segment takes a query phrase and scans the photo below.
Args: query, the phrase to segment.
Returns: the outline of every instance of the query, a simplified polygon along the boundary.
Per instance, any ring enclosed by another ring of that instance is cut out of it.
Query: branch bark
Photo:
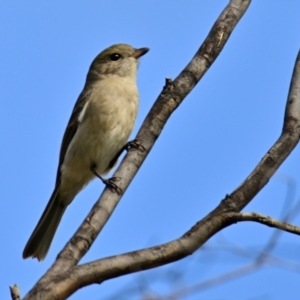
[[[46,286],[39,286],[41,295],[47,290],[52,292],[55,291],[56,299],[63,299],[81,287],[94,283],[100,283],[108,279],[135,272],[160,266],[178,260],[191,254],[196,250],[214,234],[224,228],[236,222],[233,213],[236,213],[244,207],[256,194],[264,185],[262,182],[267,181],[274,173],[280,165],[297,144],[299,139],[300,101],[300,52],[296,61],[290,89],[284,121],[283,132],[278,140],[250,175],[239,188],[225,198],[215,210],[199,222],[179,239],[154,247],[94,261],[94,262],[72,267],[65,273],[58,274],[49,281]],[[239,194],[244,195],[240,199],[236,198]],[[24,299],[43,299],[41,298],[26,298]]]
[[[290,224],[287,222],[283,222],[275,219],[269,216],[253,212],[251,213],[239,213],[233,214],[232,218],[235,222],[248,221],[252,221],[266,225],[270,227],[273,227],[284,231],[298,235],[300,235],[300,227]]]
[[[279,139],[241,186],[223,200],[219,206],[180,238],[165,244],[150,248],[98,260],[85,264],[77,266],[78,262],[88,250],[108,220],[122,197],[106,188],[85,220],[77,231],[58,256],[54,264],[27,295],[24,299],[65,299],[81,287],[94,283],[100,283],[108,279],[138,271],[152,268],[178,260],[192,253],[218,231],[233,223],[232,213],[237,213],[246,206],[263,187],[296,145],[299,139],[300,127],[300,59],[298,54],[289,94],[282,133]],[[138,139],[142,140],[145,151],[130,149],[114,175],[122,179],[117,183],[124,193],[153,146],[170,116],[199,81],[220,53],[229,38],[231,33],[247,9],[250,4],[250,0],[231,0],[212,28],[208,36],[191,61],[187,66],[173,82],[169,80],[147,116],[137,136]]]

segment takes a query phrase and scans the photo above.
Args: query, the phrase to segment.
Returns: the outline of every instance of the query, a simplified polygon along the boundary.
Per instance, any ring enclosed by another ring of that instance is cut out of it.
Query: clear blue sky
[[[0,88],[1,109],[0,113],[1,163],[0,237],[1,243],[0,270],[0,299],[9,299],[8,285],[19,284],[23,296],[49,267],[62,247],[78,227],[103,189],[102,183],[96,180],[80,193],[65,214],[46,260],[40,263],[35,260],[23,260],[21,256],[24,246],[39,218],[53,189],[61,139],[75,101],[83,86],[87,70],[92,60],[100,51],[114,43],[129,43],[136,47],[150,47],[151,51],[141,61],[138,80],[141,102],[135,133],[163,86],[166,77],[175,78],[194,54],[228,1],[132,1],[92,1],[36,2],[11,0],[0,2],[1,48]],[[180,236],[217,205],[221,199],[241,183],[275,141],[281,132],[284,109],[294,62],[300,46],[300,1],[254,1],[232,35],[221,54],[201,81],[171,118],[140,171],[105,228],[83,261],[87,261],[169,241]],[[184,299],[299,299],[299,273],[266,266],[258,272]],[[241,247],[259,249],[272,233],[272,229],[251,222],[232,226],[213,237],[206,245],[206,258],[196,264],[185,259],[177,264],[188,269],[187,284],[196,283],[241,266],[247,261],[227,253],[207,250],[225,239]],[[300,150],[298,146],[265,188],[244,211],[258,211],[279,218],[287,187],[283,179],[289,175],[297,184],[295,199],[299,200]],[[86,299],[103,299],[137,279],[135,274],[83,289],[69,298],[73,300]],[[273,254],[300,263],[300,237],[284,233]],[[162,284],[155,284],[156,291],[167,294],[168,288]],[[300,224],[300,216],[293,223]]]

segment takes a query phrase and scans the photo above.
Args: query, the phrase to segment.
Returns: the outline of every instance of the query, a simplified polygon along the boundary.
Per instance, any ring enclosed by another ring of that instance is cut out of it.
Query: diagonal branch
[[[100,283],[108,279],[135,272],[160,266],[180,259],[192,253],[196,250],[214,234],[227,226],[235,222],[233,215],[251,200],[251,198],[246,198],[256,193],[249,191],[249,187],[255,191],[260,189],[264,186],[258,179],[269,179],[284,160],[296,145],[299,139],[300,109],[300,51],[296,61],[291,83],[287,104],[282,135],[242,185],[231,195],[226,197],[216,209],[187,232],[179,239],[154,247],[102,259],[96,261],[71,268],[67,271],[56,275],[56,277],[50,277],[51,281],[45,282],[44,290],[40,291],[40,295],[44,295],[43,299],[50,299],[47,291],[55,291],[55,295],[57,299],[64,299],[81,287],[94,283]],[[237,191],[244,196],[240,199],[236,199]],[[39,285],[41,285],[42,280],[31,293],[34,294]]]
[[[248,257],[252,259],[255,254],[256,258],[252,262],[240,267],[195,284],[182,287],[174,290],[170,293],[166,295],[154,296],[151,292],[150,294],[153,299],[169,300],[181,299],[190,295],[198,293],[205,289],[212,288],[218,285],[234,280],[258,270],[265,265],[268,265],[299,273],[300,267],[294,262],[288,261],[282,258],[277,257],[271,254],[272,249],[278,244],[279,235],[284,231],[279,230],[275,230],[261,250],[259,250],[257,256],[252,250],[248,250],[237,246],[232,243],[224,245],[220,245],[218,248],[229,251],[233,254],[244,257]],[[286,179],[288,187],[285,201],[282,208],[282,212],[288,211],[283,217],[283,221],[290,221],[299,213],[300,207],[300,200],[291,208],[286,208],[293,202],[291,194],[293,194],[295,187],[295,181],[288,177]],[[128,294],[136,289],[142,293],[144,292],[148,293],[149,283],[147,286],[147,281],[151,282],[151,278],[144,278],[141,273],[139,278],[144,279],[142,284],[138,284],[139,279],[135,279],[136,287],[126,290],[128,291],[123,290],[114,294],[109,298],[114,299],[120,295]],[[170,275],[172,271],[167,271],[167,279],[172,282],[172,275]],[[160,278],[154,275],[156,280],[163,280],[164,276]],[[206,251],[210,251],[214,248],[208,247]],[[194,257],[195,260],[198,257]]]
[[[200,221],[180,238],[176,240],[157,246],[106,258],[71,268],[66,272],[57,276],[55,280],[52,277],[52,282],[48,282],[47,289],[54,290],[62,297],[66,297],[71,294],[79,288],[94,283],[100,283],[108,279],[114,278],[123,275],[160,266],[178,260],[191,254],[196,250],[214,234],[229,225],[236,221],[232,216],[244,207],[257,193],[265,184],[298,143],[300,126],[300,51],[296,61],[291,83],[287,104],[282,135],[242,185],[232,194],[226,197],[214,211]],[[240,198],[236,197],[240,194]]]
[[[135,149],[130,149],[114,175],[122,179],[118,184],[124,193],[148,154],[170,116],[199,81],[215,60],[225,45],[235,27],[247,9],[250,4],[251,0],[231,0],[218,18],[204,42],[188,65],[173,82],[169,80],[148,114],[137,136],[142,141],[146,151],[141,152]],[[79,271],[75,267],[83,256],[88,250],[110,217],[122,197],[106,188],[89,214],[75,234],[61,252],[52,266],[25,298],[26,299],[37,296],[43,299],[64,299],[72,293],[78,288],[84,286],[80,279],[75,280],[77,283],[71,287],[59,285],[58,281],[64,281],[65,276],[75,279],[71,274],[73,268]],[[182,247],[180,243],[175,242],[178,249]],[[200,245],[196,244],[193,248],[194,250]],[[50,291],[55,292],[55,295],[50,295]],[[173,260],[178,259],[176,254]],[[156,265],[161,264],[156,261]],[[190,249],[186,252],[191,253]],[[132,271],[136,270],[134,266]],[[55,288],[52,284],[56,284]]]
[[[234,28],[250,4],[250,0],[232,0],[222,13],[214,25],[206,39],[191,61],[187,66],[174,81],[167,80],[166,85],[153,106],[145,120],[137,136],[137,138],[143,141],[143,145],[146,150],[142,152],[135,149],[130,150],[114,175],[122,179],[117,183],[125,193],[128,186],[151,149],[167,121],[171,115],[202,77],[220,53]],[[106,188],[89,215],[76,233],[60,254],[54,266],[59,268],[60,272],[78,263],[80,259],[88,250],[91,245],[108,220],[121,198],[122,197]]]
[[[298,52],[292,76],[286,107],[282,132],[279,138],[276,142],[263,158],[253,171],[246,179],[231,195],[227,195],[222,204],[224,210],[231,210],[237,212],[241,211],[256,195],[267,183],[283,162],[296,146],[299,141],[300,129],[300,52]]]

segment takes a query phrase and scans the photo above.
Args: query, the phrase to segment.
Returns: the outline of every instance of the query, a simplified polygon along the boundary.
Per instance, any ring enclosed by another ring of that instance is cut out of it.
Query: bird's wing
[[[89,92],[88,92],[84,89],[79,96],[76,102],[74,107],[69,121],[64,134],[62,141],[59,158],[59,162],[57,172],[56,182],[56,186],[58,185],[60,181],[61,171],[61,165],[63,164],[66,153],[69,146],[72,140],[75,135],[78,128],[82,119],[82,114],[86,107],[87,101],[89,97]]]

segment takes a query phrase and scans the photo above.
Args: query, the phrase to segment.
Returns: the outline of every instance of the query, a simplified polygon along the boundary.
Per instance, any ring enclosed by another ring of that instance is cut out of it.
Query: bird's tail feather
[[[36,257],[40,261],[44,259],[48,251],[56,231],[65,210],[67,206],[60,201],[59,200],[59,196],[58,192],[59,188],[57,185],[37,225],[29,239],[24,249],[23,254],[23,258]]]

